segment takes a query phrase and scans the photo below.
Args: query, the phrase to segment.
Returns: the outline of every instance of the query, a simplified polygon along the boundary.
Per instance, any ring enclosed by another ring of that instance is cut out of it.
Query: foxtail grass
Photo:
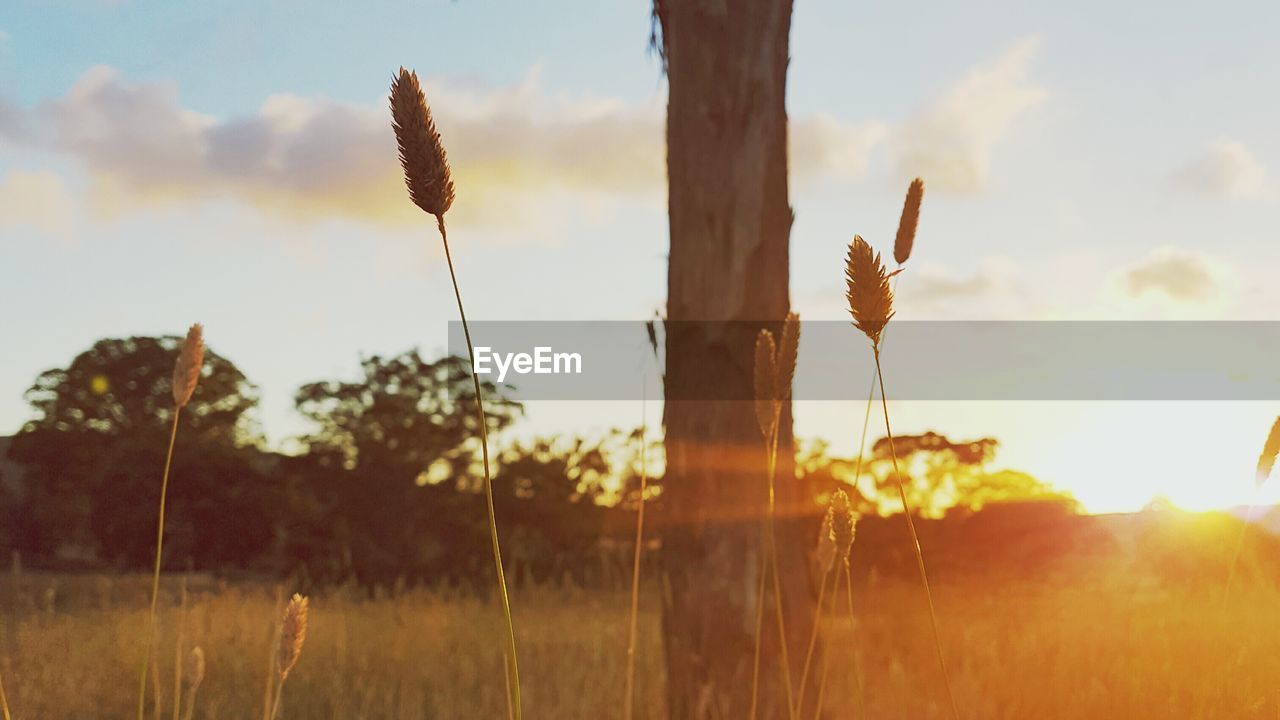
[[[187,658],[185,666],[185,676],[187,684],[186,709],[182,716],[183,720],[191,720],[194,714],[197,694],[204,679],[206,671],[206,662],[204,653],[200,645],[192,648]]]
[[[642,394],[642,411],[640,465],[640,481],[632,571],[629,615],[628,620],[628,638],[626,654],[626,665],[624,689],[624,720],[631,720],[634,713],[635,661],[636,649],[641,560],[643,549],[643,539],[645,504],[645,497],[648,487],[647,464],[647,384]]]
[[[795,715],[802,717],[808,676],[822,620],[822,608],[829,580],[835,575],[838,583],[838,569],[842,563],[847,568],[856,525],[856,516],[847,494],[842,490],[837,490],[829,502],[820,533],[817,553],[822,575],[822,579],[815,608],[813,622],[797,694],[798,702]],[[838,592],[838,587],[833,589],[833,593]],[[862,693],[859,689],[859,702]]]
[[[774,605],[779,638],[779,651],[788,716],[795,720],[795,705],[779,573],[777,563],[775,522],[776,508],[775,480],[777,461],[777,448],[783,402],[790,396],[798,352],[799,322],[797,313],[789,313],[784,321],[780,346],[775,343],[772,333],[763,329],[758,333],[754,351],[753,382],[754,407],[757,421],[766,449],[767,493],[767,511],[763,531],[763,551],[756,599],[757,607],[750,715],[754,720],[758,711],[760,658],[762,642],[764,595],[767,577],[772,576]]]
[[[953,718],[960,718],[940,641],[936,612],[922,551],[910,506],[904,488],[887,406],[887,396],[881,360],[881,342],[884,329],[893,315],[893,292],[889,285],[889,278],[897,273],[887,273],[879,255],[859,236],[855,237],[848,250],[846,273],[849,307],[855,326],[864,333],[871,342],[877,382],[879,387],[886,434],[889,444],[895,483],[906,521],[928,607],[934,646]]]
[[[447,156],[416,74],[401,67],[391,86],[390,99],[394,130],[407,189],[413,203],[436,219],[444,250],[471,363],[475,365],[475,355],[448,241],[445,214],[453,203],[455,191]],[[513,699],[513,717],[517,720],[521,717],[520,685],[515,634],[502,560],[494,505],[486,420],[480,382],[474,370],[472,374],[484,468],[484,487],[493,557],[507,629],[508,646],[506,650],[509,684]]]
[[[156,616],[162,558],[168,484],[181,411],[189,404],[197,385],[203,365],[204,349],[202,325],[197,323],[191,326],[182,345],[174,368],[171,388],[174,405],[172,413],[172,424],[162,479],[157,525],[156,545],[147,629],[146,652],[140,673],[137,712],[138,720],[144,719],[148,670],[152,660],[155,641]]]
[[[819,680],[813,716],[814,720],[819,720],[822,716],[830,668],[830,660],[831,642],[824,643],[819,663]],[[826,617],[834,617],[839,596],[839,565],[835,564],[831,570],[831,575],[834,580],[830,597],[830,604],[826,613]],[[854,670],[857,684],[856,709],[859,718],[865,717],[864,701],[860,674],[856,669],[856,654],[853,655],[855,666]]]
[[[274,661],[275,673],[274,697],[269,716],[270,720],[275,720],[279,713],[284,683],[288,676],[299,660],[307,632],[308,618],[308,598],[295,593],[286,607],[281,621]]]
[[[899,267],[905,264],[911,254],[914,244],[924,192],[924,183],[918,176],[910,184],[905,198],[894,245],[894,258]]]

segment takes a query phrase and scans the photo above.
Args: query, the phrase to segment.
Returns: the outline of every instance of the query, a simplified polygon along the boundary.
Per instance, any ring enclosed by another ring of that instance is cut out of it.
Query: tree
[[[765,452],[749,403],[754,339],[761,326],[778,332],[789,307],[789,236],[792,220],[788,197],[787,125],[785,91],[792,0],[742,0],[731,3],[655,0],[655,41],[667,69],[669,92],[667,119],[670,249],[667,298],[665,411],[667,474],[662,513],[663,566],[670,592],[664,594],[664,627],[670,715],[679,718],[746,717],[750,704],[755,609],[768,599],[754,596],[761,550],[759,524],[766,503]],[[799,638],[807,637],[811,602],[804,554],[813,529],[786,522],[777,525],[778,561],[789,629]],[[779,518],[804,499],[793,476],[790,405],[784,407],[779,440],[778,489]],[[784,703],[778,684],[776,631],[765,632],[761,717],[781,716]]]
[[[40,430],[95,433],[103,437],[116,438],[154,433],[167,437],[173,409],[171,378],[182,337],[168,336],[100,340],[88,350],[76,356],[67,368],[44,371],[24,396],[38,416],[24,425],[24,434]],[[259,402],[258,390],[235,365],[215,352],[207,351],[201,376],[184,416],[183,440],[199,437],[202,442],[216,442],[229,446],[253,444],[261,439],[260,431],[247,413]]]
[[[938,517],[954,509],[975,511],[990,503],[1001,502],[1005,503],[1035,500],[1053,500],[1074,506],[1074,500],[1028,474],[1012,470],[988,471],[987,465],[994,458],[999,442],[991,437],[955,443],[939,433],[927,432],[920,435],[908,435],[893,438],[899,467],[903,474],[902,483],[912,506],[922,515]],[[889,438],[882,438],[874,444],[864,471],[870,474],[882,504],[896,504],[897,481],[894,475]]]
[[[294,400],[300,412],[315,423],[318,429],[304,439],[319,487],[313,488],[323,505],[310,511],[314,521],[333,529],[330,554],[341,557],[349,572],[366,581],[391,581],[396,575],[467,574],[487,547],[483,506],[474,500],[483,476],[475,471],[478,450],[474,392],[466,359],[451,356],[427,363],[415,350],[393,357],[373,356],[361,362],[362,377],[356,382],[328,381],[308,384],[299,389]],[[489,382],[483,386],[488,431],[493,434],[508,426],[520,414],[522,407]]]
[[[139,511],[154,506],[142,500],[158,493],[158,480],[173,410],[171,376],[182,338],[168,336],[103,339],[75,357],[67,367],[44,371],[24,396],[37,414],[14,439],[9,458],[25,466],[25,494],[20,512],[27,524],[15,543],[22,552],[42,557],[57,553],[137,560],[129,542],[154,533],[155,513]],[[262,439],[250,414],[258,401],[258,390],[232,362],[211,351],[206,354],[202,377],[183,417],[175,470],[201,467],[187,460],[215,455],[234,456]],[[184,521],[179,510],[174,521]],[[218,529],[206,523],[209,533]]]
[[[608,484],[616,475],[616,463],[621,460],[619,442],[622,433],[615,432],[592,440],[577,438],[560,440],[540,438],[508,447],[498,459],[499,468],[493,479],[496,506],[502,511],[504,534],[512,538],[504,557],[514,570],[513,575],[538,581],[557,580],[569,569],[576,571],[579,580],[592,559],[598,559],[607,510],[601,503],[609,496]]]
[[[469,441],[477,435],[478,427],[474,409],[475,397],[466,360],[455,355],[427,363],[416,350],[388,358],[373,356],[361,361],[362,378],[355,382],[329,381],[306,384],[298,390],[294,399],[299,411],[316,424],[317,430],[303,439],[310,452],[326,455],[347,468],[389,466],[402,466],[412,479],[441,459],[464,471],[474,459]],[[520,404],[501,394],[493,382],[481,384],[486,396],[486,417],[490,434],[507,427],[522,410]]]

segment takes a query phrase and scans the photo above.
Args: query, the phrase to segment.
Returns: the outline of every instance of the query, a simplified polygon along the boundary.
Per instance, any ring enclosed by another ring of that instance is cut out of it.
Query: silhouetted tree
[[[172,373],[182,338],[174,336],[100,340],[90,349],[76,356],[68,367],[44,371],[24,396],[38,416],[24,425],[24,434],[39,430],[94,433],[111,439],[152,433],[166,435],[174,411],[171,390]],[[209,349],[205,356],[202,375],[184,416],[183,441],[215,442],[228,446],[252,444],[262,440],[259,429],[247,413],[259,403],[258,389],[228,360]]]
[[[893,443],[910,503],[920,514],[938,517],[952,509],[977,510],[992,502],[1017,502],[1029,500],[1057,500],[1074,507],[1074,501],[1067,495],[1025,473],[1012,470],[988,471],[987,465],[994,458],[999,442],[991,437],[955,443],[939,433],[928,433],[895,437]],[[893,463],[889,438],[881,438],[873,446],[864,470],[872,477],[880,501],[896,502],[897,482],[892,471]]]
[[[168,427],[172,419],[171,377],[181,338],[170,336],[103,339],[73,359],[69,366],[43,372],[24,396],[37,414],[14,439],[8,457],[26,467],[21,513],[27,524],[15,543],[22,552],[42,557],[58,553],[136,561],[138,539],[153,536],[155,503]],[[182,420],[175,470],[194,468],[214,455],[229,457],[252,450],[262,437],[248,412],[258,403],[258,392],[239,369],[215,352],[207,351],[201,380]],[[194,479],[174,483],[180,495],[199,485]],[[177,509],[172,518],[180,525],[191,521]],[[218,533],[216,524],[204,523],[204,532]],[[216,487],[204,490],[216,496]]]
[[[484,510],[477,497],[483,475],[476,471],[479,450],[473,390],[466,361],[454,356],[427,363],[415,350],[394,357],[371,357],[361,362],[362,377],[355,382],[330,381],[307,384],[296,393],[297,409],[314,422],[318,430],[304,438],[317,486],[311,489],[321,500],[311,519],[333,529],[328,555],[340,558],[358,578],[384,582],[398,575],[465,574],[487,551]],[[504,429],[520,414],[522,408],[491,383],[482,385],[490,434]]]

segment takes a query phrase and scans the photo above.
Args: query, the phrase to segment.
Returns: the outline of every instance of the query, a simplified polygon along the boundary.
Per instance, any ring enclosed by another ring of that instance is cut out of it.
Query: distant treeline
[[[291,455],[268,451],[255,417],[259,391],[233,363],[210,351],[194,397],[181,417],[166,523],[165,566],[170,569],[240,570],[300,577],[312,582],[483,581],[491,571],[472,384],[465,361],[454,356],[428,361],[413,350],[397,356],[364,358],[358,380],[313,382],[296,390],[295,405],[315,429],[290,443]],[[64,367],[42,372],[25,395],[34,417],[0,449],[0,551],[17,554],[30,566],[142,569],[152,560],[159,481],[173,412],[169,372],[177,355],[178,337],[103,339]],[[641,431],[615,429],[590,438],[535,439],[512,442],[497,450],[494,492],[507,561],[517,579],[599,581],[621,576],[627,566],[640,478]],[[940,517],[949,507],[971,510],[992,502],[1048,498],[1070,510],[1072,502],[1022,473],[986,469],[997,444],[991,438],[957,444],[931,433],[896,439],[908,491],[924,513]],[[822,444],[800,448],[796,475],[814,499],[813,517],[835,486],[852,490],[860,512],[877,513],[895,482],[883,440],[870,449],[854,487],[855,462],[830,457]],[[495,435],[517,423],[523,409],[497,386],[484,385],[488,430]],[[660,430],[648,429],[650,475],[661,468]],[[663,477],[650,477],[648,501],[661,504]]]

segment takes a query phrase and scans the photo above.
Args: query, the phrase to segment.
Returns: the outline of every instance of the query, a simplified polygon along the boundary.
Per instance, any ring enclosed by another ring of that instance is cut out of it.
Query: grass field
[[[1117,568],[1113,572],[1095,571],[1072,582],[941,578],[935,588],[943,641],[960,707],[968,718],[1182,718],[1274,718],[1280,710],[1280,592],[1251,583],[1239,589],[1225,608],[1218,583],[1186,588]],[[496,602],[438,590],[407,590],[365,600],[347,592],[317,593],[312,599],[311,627],[301,661],[286,684],[281,716],[298,718],[488,718],[505,716],[501,612]],[[0,631],[0,665],[14,718],[128,718],[134,706],[145,616],[146,580],[29,573],[0,581],[6,613]],[[627,603],[626,592],[590,592],[571,587],[521,587],[513,594],[520,644],[526,711],[529,718],[621,718]],[[856,716],[848,652],[858,652],[868,718],[929,718],[946,716],[919,587],[905,578],[860,583],[855,589],[856,644],[844,611],[827,621],[834,654],[827,703],[833,718]],[[201,645],[208,663],[195,718],[259,718],[276,611],[273,591],[225,585],[198,576],[192,582],[184,645]],[[651,587],[643,598],[638,655],[638,717],[662,718],[664,682],[657,590]],[[166,577],[168,596],[161,622],[160,661],[166,718],[170,716],[177,619],[176,579]]]

